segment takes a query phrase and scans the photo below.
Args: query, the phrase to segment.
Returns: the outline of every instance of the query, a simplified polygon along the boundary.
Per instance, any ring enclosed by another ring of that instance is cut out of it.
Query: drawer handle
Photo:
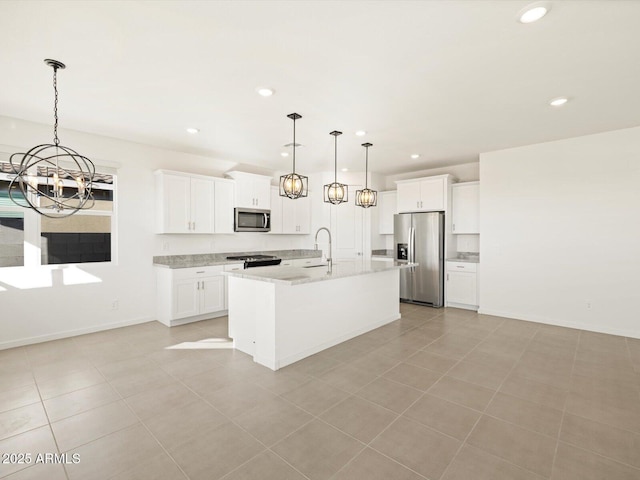
[[[205,271],[197,271],[196,273],[198,274],[205,273]]]
[[[465,268],[465,266],[456,266],[456,268]]]

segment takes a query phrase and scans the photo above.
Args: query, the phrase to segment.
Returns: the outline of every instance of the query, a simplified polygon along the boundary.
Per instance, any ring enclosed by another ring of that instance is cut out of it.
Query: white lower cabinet
[[[207,267],[173,269],[156,267],[158,292],[157,313],[158,320],[168,326],[172,326],[222,315],[226,314],[227,303],[226,298],[226,278],[223,274],[223,270],[228,266],[211,266]]]
[[[448,306],[473,310],[477,310],[479,305],[478,296],[478,285],[477,276],[478,264],[474,263],[446,261],[446,286],[445,290],[446,304]]]

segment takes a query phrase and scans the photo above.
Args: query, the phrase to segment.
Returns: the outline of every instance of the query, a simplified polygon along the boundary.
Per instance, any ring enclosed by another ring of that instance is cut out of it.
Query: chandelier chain
[[[337,185],[337,135],[335,135],[334,138],[334,147],[335,145],[334,154],[334,181]]]
[[[369,147],[367,145],[366,150],[366,159],[365,178],[365,189],[368,189],[368,149]]]
[[[294,116],[293,121],[293,150],[292,173],[295,174],[295,163],[296,143],[296,119]]]
[[[53,76],[54,98],[54,144],[58,146],[60,142],[58,136],[58,100],[57,77],[57,69],[58,69],[55,65],[53,68],[54,72]]]

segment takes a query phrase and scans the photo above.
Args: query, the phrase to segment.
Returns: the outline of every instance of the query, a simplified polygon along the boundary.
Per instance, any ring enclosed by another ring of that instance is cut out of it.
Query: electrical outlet
[[[593,307],[592,306],[591,302],[586,302],[585,306],[587,310],[589,310]]]
[[[112,310],[118,310],[119,308],[119,302],[117,299],[113,301],[111,306]]]
[[[170,246],[169,242],[164,242],[162,247],[163,251],[167,252],[168,251],[170,250]]]

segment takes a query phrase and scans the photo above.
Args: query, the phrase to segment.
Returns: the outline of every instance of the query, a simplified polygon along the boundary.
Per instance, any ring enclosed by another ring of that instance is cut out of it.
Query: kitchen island
[[[360,260],[334,262],[332,272],[328,273],[326,264],[312,267],[264,267],[228,272],[228,297],[229,335],[234,341],[234,348],[253,356],[255,361],[274,371],[337,344],[391,322],[400,318],[399,303],[399,268],[410,268],[413,264],[405,264]]]

